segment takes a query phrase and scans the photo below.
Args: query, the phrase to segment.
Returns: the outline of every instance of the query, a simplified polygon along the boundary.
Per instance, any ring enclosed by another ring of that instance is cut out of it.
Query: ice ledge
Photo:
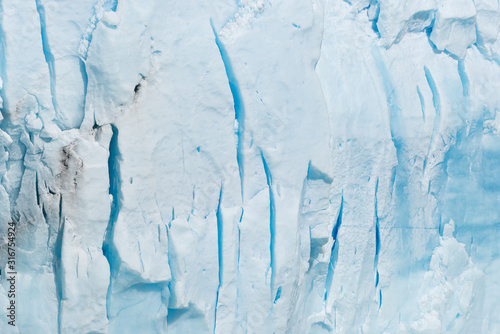
[[[444,52],[457,59],[463,59],[468,48],[475,44],[482,45],[495,42],[498,35],[499,10],[497,1],[491,0],[439,0],[435,1],[425,0],[414,1],[382,0],[372,0],[368,6],[361,9],[352,5],[354,10],[367,9],[368,20],[372,21],[373,29],[380,39],[382,45],[388,48],[397,43],[408,33],[428,33],[429,41],[437,52]]]

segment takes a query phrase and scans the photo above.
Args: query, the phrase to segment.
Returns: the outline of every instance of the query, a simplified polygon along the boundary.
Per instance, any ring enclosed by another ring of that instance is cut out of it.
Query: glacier
[[[0,270],[0,333],[500,333],[500,92],[500,3],[496,0],[44,0],[0,0]]]

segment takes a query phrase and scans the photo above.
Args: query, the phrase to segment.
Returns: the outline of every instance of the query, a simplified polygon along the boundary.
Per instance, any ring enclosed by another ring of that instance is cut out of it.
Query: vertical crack
[[[374,205],[374,209],[375,231],[375,248],[374,267],[376,274],[376,281],[375,285],[377,288],[378,284],[378,280],[379,276],[378,269],[378,263],[380,248],[380,234],[379,219],[377,210],[378,210],[377,192],[378,192],[379,179],[377,177],[377,179],[374,198],[375,196]]]
[[[376,45],[373,45],[371,51],[376,66],[379,72],[380,77],[386,97],[386,103],[389,110],[389,122],[391,139],[396,150],[396,155],[398,163],[398,172],[404,173],[405,165],[405,158],[402,156],[404,151],[404,142],[402,136],[405,135],[401,133],[402,124],[401,115],[401,111],[398,105],[397,97],[395,91],[395,87],[393,86],[390,74],[385,64],[379,49]]]
[[[430,89],[432,93],[433,105],[435,110],[435,114],[433,130],[431,136],[428,149],[426,156],[424,160],[423,170],[425,171],[427,164],[432,145],[435,140],[436,133],[438,132],[441,115],[441,107],[440,96],[435,82],[429,69],[424,65],[424,70],[426,79]]]
[[[60,194],[59,201],[59,228],[56,239],[54,253],[54,259],[53,263],[54,277],[57,295],[58,303],[58,332],[61,333],[61,325],[62,321],[61,316],[62,307],[61,304],[64,297],[63,285],[62,268],[62,247],[64,228],[65,224],[62,212],[63,198],[62,194]]]
[[[244,186],[244,157],[243,153],[244,135],[244,131],[245,111],[242,96],[238,82],[234,73],[231,61],[226,50],[217,33],[212,21],[210,21],[213,31],[215,37],[215,41],[220,53],[225,69],[231,92],[233,98],[235,115],[235,130],[237,137],[237,160],[240,178],[241,196],[243,202]]]
[[[145,268],[142,256],[142,253],[140,243],[138,239],[137,242],[139,254],[139,257],[141,265],[142,270],[143,274],[145,272]]]
[[[387,107],[389,111],[389,122],[391,138],[396,152],[397,163],[392,180],[394,194],[395,204],[398,208],[394,222],[395,226],[402,228],[402,242],[405,246],[409,244],[411,236],[408,229],[410,222],[410,214],[409,206],[406,200],[408,196],[408,191],[407,186],[409,177],[410,169],[408,162],[409,158],[407,157],[408,145],[405,141],[405,137],[407,133],[405,130],[405,123],[399,105],[396,89],[392,83],[391,77],[378,46],[373,45],[371,52],[380,76],[381,82],[387,98]],[[405,255],[409,260],[412,256],[412,250],[410,246],[408,251]],[[409,270],[404,274],[408,274]]]
[[[381,35],[378,27],[378,23],[380,11],[380,5],[378,1],[376,0],[370,0],[370,3],[368,7],[368,12],[369,20],[372,21],[372,29],[379,39],[381,38]]]
[[[426,79],[433,96],[433,104],[436,111],[436,115],[439,115],[441,110],[440,99],[439,92],[438,92],[436,84],[429,69],[425,66],[424,65],[424,70]]]
[[[375,231],[375,252],[374,261],[375,283],[375,294],[378,288],[379,296],[379,303],[378,308],[381,309],[382,299],[382,294],[381,289],[379,286],[379,273],[378,268],[380,248],[381,247],[380,236],[380,229],[378,213],[378,202],[377,198],[379,182],[379,178],[377,178],[374,197],[374,209]]]
[[[465,68],[464,61],[462,60],[458,62],[458,72],[461,80],[463,91],[463,95],[464,97],[468,97],[469,96],[469,92],[470,84],[468,77],[465,71]]]
[[[421,109],[423,121],[425,123],[426,118],[425,117],[425,103],[424,98],[422,94],[418,85],[417,86],[417,92],[421,106]]]
[[[214,317],[214,327],[213,331],[215,334],[216,327],[217,315],[219,296],[220,289],[223,281],[223,221],[221,211],[221,204],[223,188],[222,184],[221,184],[218,203],[216,215],[217,221],[217,229],[218,251],[218,284],[216,297]]]
[[[240,267],[241,247],[241,229],[239,225],[241,224],[243,218],[244,210],[245,209],[241,208],[241,213],[239,221],[237,224],[238,232],[238,236],[237,257],[237,266],[236,277],[236,281],[239,282],[240,274]],[[235,309],[236,318],[238,318],[239,306],[239,284],[237,284],[236,287],[236,311]]]
[[[45,9],[40,0],[36,0],[36,5],[37,11],[39,15],[40,21],[40,26],[42,43],[42,47],[45,59],[48,66],[50,79],[50,88],[52,99],[53,108],[57,115],[59,115],[59,107],[57,102],[56,93],[56,83],[55,66],[55,62],[54,57],[51,51],[46,29],[46,22]]]
[[[276,302],[280,299],[281,295],[282,287],[280,286],[277,290],[276,295],[274,299],[274,304],[276,304]]]
[[[245,112],[242,95],[241,93],[239,84],[234,73],[233,67],[226,49],[224,45],[221,41],[211,19],[210,22],[214,35],[216,44],[220,54],[225,70],[233,100],[235,116],[234,129],[237,138],[236,157],[240,181],[241,200],[243,206],[244,196],[244,154],[243,150],[244,140],[245,118]],[[241,246],[241,231],[238,224],[238,273],[239,275],[239,270]],[[239,291],[237,286],[236,314],[238,314],[238,299]],[[242,206],[239,224],[242,220],[244,211]]]
[[[84,87],[83,98],[83,106],[82,115],[84,115],[85,111],[87,94],[88,84],[88,77],[85,60],[81,58],[79,58],[80,70]]]
[[[333,279],[333,275],[338,258],[338,251],[339,245],[337,237],[338,237],[338,232],[342,223],[343,207],[343,194],[342,194],[340,207],[336,223],[332,231],[332,236],[333,242],[331,250],[331,254],[325,284],[325,291],[324,300],[326,301],[329,295]]]
[[[108,261],[110,268],[110,281],[107,294],[106,305],[107,315],[109,319],[112,285],[113,280],[117,274],[120,262],[114,242],[113,237],[115,224],[117,220],[120,210],[122,201],[120,168],[119,164],[122,159],[119,149],[118,142],[118,129],[112,124],[112,136],[109,147],[108,169],[109,177],[109,194],[112,195],[112,201],[109,221],[106,230],[102,246],[103,254]]]
[[[7,116],[6,110],[8,110],[8,103],[5,92],[5,87],[7,84],[6,65],[6,43],[5,38],[6,34],[3,28],[3,20],[4,14],[2,6],[0,6],[0,74],[1,78],[0,83],[0,96],[2,100],[2,103],[0,103],[1,113],[4,118]]]
[[[464,62],[465,61],[461,60],[458,63],[458,71],[462,86],[463,93],[464,99],[464,108],[467,114],[470,87],[470,82],[467,74],[465,68]]]
[[[274,293],[274,284],[276,268],[275,267],[275,235],[276,231],[275,212],[275,201],[272,186],[273,183],[272,176],[265,158],[263,153],[261,150],[261,156],[266,177],[269,191],[270,213],[270,259],[271,281],[270,283],[271,295],[272,298]],[[275,299],[273,297],[272,301]]]

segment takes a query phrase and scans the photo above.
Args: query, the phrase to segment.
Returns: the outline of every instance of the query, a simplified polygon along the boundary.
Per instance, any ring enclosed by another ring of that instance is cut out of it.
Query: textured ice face
[[[0,317],[1,333],[417,333],[500,332],[499,246],[500,156],[498,5],[497,0],[426,1],[378,0],[346,1],[294,0],[202,1],[107,1],[3,0],[0,5],[0,68],[2,113],[0,119],[0,265],[2,269],[0,308],[10,305],[7,255],[9,222],[16,222],[16,328],[8,324],[8,317]]]

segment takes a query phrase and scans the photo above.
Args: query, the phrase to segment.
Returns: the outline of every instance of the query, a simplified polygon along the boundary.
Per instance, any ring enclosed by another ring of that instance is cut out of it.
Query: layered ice
[[[321,0],[113,1],[5,0],[0,3],[0,76],[1,80],[0,167],[0,242],[2,333],[500,333],[500,251],[499,240],[500,168],[500,74],[499,7],[498,0]],[[8,236],[9,223],[16,223],[16,326],[9,325]]]

